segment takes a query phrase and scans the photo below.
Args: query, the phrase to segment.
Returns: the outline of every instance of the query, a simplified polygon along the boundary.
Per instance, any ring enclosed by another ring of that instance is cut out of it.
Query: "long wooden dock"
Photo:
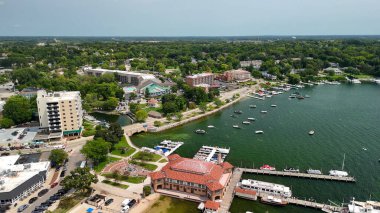
[[[234,197],[234,193],[236,185],[237,185],[240,180],[243,173],[243,170],[236,168],[234,171],[229,184],[225,193],[224,194],[221,204],[220,209],[217,211],[220,213],[228,213]]]
[[[265,175],[284,176],[291,177],[306,178],[313,179],[328,180],[337,181],[350,182],[354,182],[356,181],[354,177],[342,177],[326,175],[320,175],[304,173],[287,172],[281,171],[273,171],[256,169],[246,168],[239,168],[244,171],[242,172],[249,173]]]

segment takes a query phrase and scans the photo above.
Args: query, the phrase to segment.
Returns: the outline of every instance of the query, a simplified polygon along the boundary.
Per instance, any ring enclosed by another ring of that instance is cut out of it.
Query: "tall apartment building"
[[[187,84],[191,87],[195,87],[201,85],[207,85],[211,86],[214,85],[214,74],[210,73],[200,73],[202,74],[197,74],[189,76],[187,76],[185,80]]]
[[[251,75],[250,72],[244,70],[240,70],[240,69],[238,70],[232,70],[224,72],[222,79],[228,82],[233,81],[241,82],[248,81],[251,79]]]
[[[44,90],[40,90],[37,94],[37,101],[40,126],[44,128],[48,128],[49,132],[57,133],[61,133],[65,136],[80,136],[82,128],[83,113],[82,108],[80,92],[79,91],[61,92],[56,92],[48,93]]]

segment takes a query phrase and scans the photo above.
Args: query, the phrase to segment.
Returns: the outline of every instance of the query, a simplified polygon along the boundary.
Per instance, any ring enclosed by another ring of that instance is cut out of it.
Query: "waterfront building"
[[[185,80],[188,86],[189,85],[191,87],[195,87],[200,85],[200,86],[204,87],[205,85],[210,86],[208,87],[214,86],[214,74],[212,73],[199,73],[201,74],[197,74],[186,76],[186,78]]]
[[[116,70],[110,70],[106,69],[94,68],[85,67],[84,70],[83,70],[85,74],[94,76],[98,77],[106,73],[111,73],[116,75],[117,80],[123,84],[128,84],[136,86],[140,85],[146,81],[150,80],[159,83],[160,81],[154,75],[145,73]]]
[[[324,69],[324,72],[329,72],[327,73],[331,72],[335,74],[336,75],[343,75],[344,73],[343,71],[336,67],[331,67]]]
[[[222,75],[222,80],[226,81],[227,82],[235,81],[239,82],[243,82],[251,80],[251,73],[248,71],[239,69],[237,70],[231,70],[224,72],[223,77]]]
[[[12,155],[10,156],[6,156],[0,157],[0,207],[8,206],[13,204],[19,200],[27,197],[37,189],[42,186],[46,179],[48,171],[50,167],[50,161],[45,161],[33,163],[22,164],[18,164],[18,160],[20,157],[20,155]]]
[[[262,72],[263,79],[264,78],[270,80],[276,80],[277,78],[277,76],[270,74],[267,72]]]
[[[166,86],[163,86],[159,84],[155,83],[150,83],[148,84],[143,86],[139,88],[140,94],[145,95],[149,95],[147,96],[154,97],[159,96],[170,93],[170,87]],[[149,94],[146,94],[147,93]]]
[[[57,137],[66,136],[75,137],[80,136],[82,129],[82,125],[83,115],[80,91],[60,92],[56,92],[48,93],[44,90],[40,90],[37,94],[37,102],[39,118],[40,126],[48,129],[50,133],[54,133],[53,137]]]
[[[159,171],[151,173],[150,176],[152,180],[152,186],[156,192],[170,195],[187,194],[187,199],[197,201],[202,201],[211,200],[213,201],[222,199],[224,193],[232,175],[232,171],[233,167],[230,163],[226,162],[216,164],[211,162],[207,162],[195,159],[184,158],[176,154],[168,156],[169,162]]]

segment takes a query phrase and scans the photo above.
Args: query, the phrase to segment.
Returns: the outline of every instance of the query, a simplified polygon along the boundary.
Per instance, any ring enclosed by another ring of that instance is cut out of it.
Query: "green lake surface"
[[[120,124],[121,126],[125,126],[131,124],[132,122],[130,118],[128,116],[124,115],[119,115],[109,114],[98,112],[92,112],[94,113],[89,113],[98,120],[105,122],[112,123],[116,122]]]
[[[182,156],[192,158],[202,145],[209,145],[230,148],[230,153],[226,160],[236,166],[251,167],[258,167],[264,164],[274,166],[279,170],[289,167],[296,167],[303,171],[309,168],[318,169],[327,174],[330,169],[341,169],[344,153],[346,154],[345,169],[352,176],[356,177],[356,183],[351,183],[280,177],[244,174],[242,178],[250,178],[282,184],[291,187],[294,197],[312,199],[322,203],[347,203],[353,196],[358,200],[367,200],[371,198],[380,202],[380,86],[373,84],[352,85],[348,84],[340,85],[322,85],[304,88],[296,91],[312,96],[303,100],[289,99],[289,94],[294,90],[262,101],[251,98],[246,99],[214,115],[164,132],[152,134],[145,133],[133,136],[132,141],[138,146],[152,147],[165,139],[180,141],[186,143],[175,152]],[[235,198],[230,210],[232,213],[249,211],[258,212],[317,212],[316,210],[288,205],[287,207],[274,207],[251,201]],[[257,120],[248,126],[241,123],[249,117],[253,117]],[[193,132],[197,129],[205,129],[208,134],[198,135]],[[243,114],[231,118],[234,110],[242,110]],[[265,134],[259,135],[255,134],[254,130],[263,130]],[[231,127],[235,124],[241,125],[242,129],[235,129]],[[309,137],[308,132],[315,129],[315,135]],[[254,110],[248,107],[252,104],[258,105]],[[207,125],[214,125],[216,129],[207,129]],[[267,110],[267,114],[260,113],[261,110]],[[278,107],[270,107],[274,103]]]

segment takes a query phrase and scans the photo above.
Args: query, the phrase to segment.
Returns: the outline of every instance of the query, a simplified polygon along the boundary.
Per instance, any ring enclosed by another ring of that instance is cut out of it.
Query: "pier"
[[[356,181],[354,177],[343,177],[326,175],[322,175],[303,173],[288,172],[280,171],[260,170],[260,169],[240,168],[243,172],[248,173],[266,175],[281,176],[288,177],[307,178],[311,179],[328,180],[337,181],[350,182],[354,182]]]

